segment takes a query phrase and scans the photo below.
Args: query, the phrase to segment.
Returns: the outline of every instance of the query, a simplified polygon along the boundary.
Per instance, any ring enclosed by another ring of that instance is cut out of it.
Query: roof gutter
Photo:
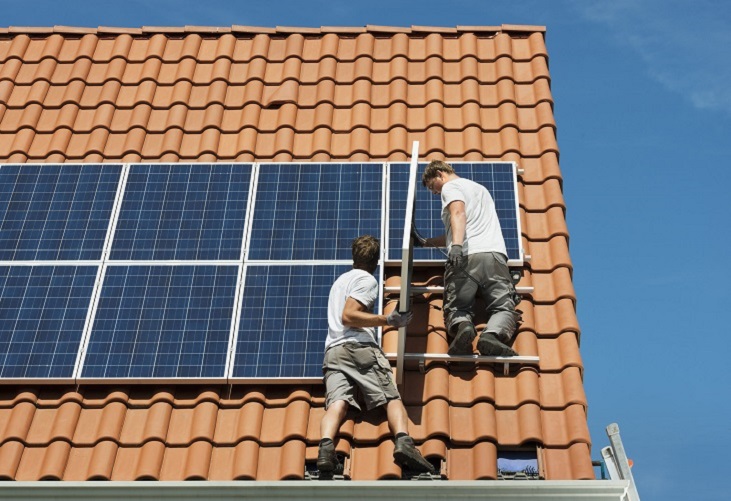
[[[626,495],[629,481],[594,480],[590,481],[277,481],[273,482],[243,481],[214,482],[208,481],[160,482],[101,482],[95,481],[73,482],[4,482],[0,490],[0,499],[27,500],[81,500],[88,499],[113,501],[179,499],[229,500],[233,499],[260,500],[282,499],[317,500],[347,499],[351,501],[392,499],[420,501],[441,499],[524,500],[620,501]]]

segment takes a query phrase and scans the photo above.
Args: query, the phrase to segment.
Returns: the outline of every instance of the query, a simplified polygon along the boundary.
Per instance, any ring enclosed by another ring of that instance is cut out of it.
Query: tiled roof
[[[519,189],[524,248],[531,258],[520,284],[534,289],[520,305],[524,317],[515,345],[521,355],[539,355],[540,365],[515,368],[506,376],[501,367],[463,368],[429,361],[424,372],[407,371],[403,393],[413,435],[425,455],[446,460],[443,473],[453,480],[495,479],[498,449],[529,445],[540,447],[545,476],[552,480],[593,478],[577,320],[547,56],[542,26],[443,27],[213,28],[0,28],[0,162],[233,161],[408,160],[412,140],[420,140],[422,158],[516,161],[522,170]],[[0,479],[116,479],[250,479],[265,480],[303,478],[303,460],[315,458],[324,403],[323,386],[237,385],[233,387],[0,387]],[[349,455],[348,475],[355,480],[399,478],[388,429],[378,411],[344,423],[337,449]],[[440,295],[427,295],[415,307],[416,318],[409,330],[408,351],[446,353]],[[440,268],[419,269],[414,280],[435,284],[441,280]],[[395,352],[396,332],[384,331],[384,350]],[[386,285],[398,285],[399,276],[388,276]]]

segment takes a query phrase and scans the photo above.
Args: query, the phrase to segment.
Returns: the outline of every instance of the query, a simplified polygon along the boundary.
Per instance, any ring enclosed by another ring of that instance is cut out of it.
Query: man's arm
[[[374,314],[368,311],[364,305],[352,297],[348,297],[343,310],[342,319],[343,326],[352,327],[373,327],[390,325],[397,327],[402,327],[409,323],[413,316],[412,312],[400,313],[396,310],[387,316]]]
[[[369,312],[363,304],[351,297],[348,297],[343,310],[342,319],[343,326],[352,327],[374,327],[387,325],[385,315],[377,315]]]
[[[452,245],[463,245],[466,231],[466,215],[464,202],[460,200],[455,200],[448,205],[452,234]]]

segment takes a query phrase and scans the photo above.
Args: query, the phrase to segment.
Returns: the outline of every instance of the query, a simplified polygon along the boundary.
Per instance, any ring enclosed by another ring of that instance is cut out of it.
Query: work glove
[[[425,247],[427,242],[425,238],[419,233],[415,226],[412,226],[411,231],[411,235],[414,241],[414,247]]]
[[[450,249],[448,256],[448,263],[455,269],[463,269],[466,262],[466,256],[462,255],[463,250],[463,246],[459,245],[453,244]]]
[[[400,313],[396,308],[386,317],[387,325],[395,327],[403,327],[407,325],[411,321],[413,317],[413,313],[411,311]]]

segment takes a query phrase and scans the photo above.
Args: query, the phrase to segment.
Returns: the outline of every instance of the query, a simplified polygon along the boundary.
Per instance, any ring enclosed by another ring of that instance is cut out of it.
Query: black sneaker
[[[393,455],[396,463],[403,468],[406,468],[415,472],[427,472],[433,474],[435,471],[433,465],[426,460],[415,446],[413,439],[409,436],[404,436],[396,439],[395,443],[395,447]]]
[[[458,325],[457,332],[448,349],[448,354],[453,356],[458,355],[469,355],[473,354],[472,342],[476,336],[476,331],[474,325],[468,321],[463,321]]]
[[[317,467],[320,472],[327,473],[335,471],[339,464],[335,451],[334,443],[324,445],[321,444],[319,447],[317,463]]]
[[[508,346],[500,341],[493,333],[489,333],[483,332],[480,337],[477,344],[477,348],[480,354],[484,356],[501,356],[505,357],[510,356],[516,356],[519,354]]]

